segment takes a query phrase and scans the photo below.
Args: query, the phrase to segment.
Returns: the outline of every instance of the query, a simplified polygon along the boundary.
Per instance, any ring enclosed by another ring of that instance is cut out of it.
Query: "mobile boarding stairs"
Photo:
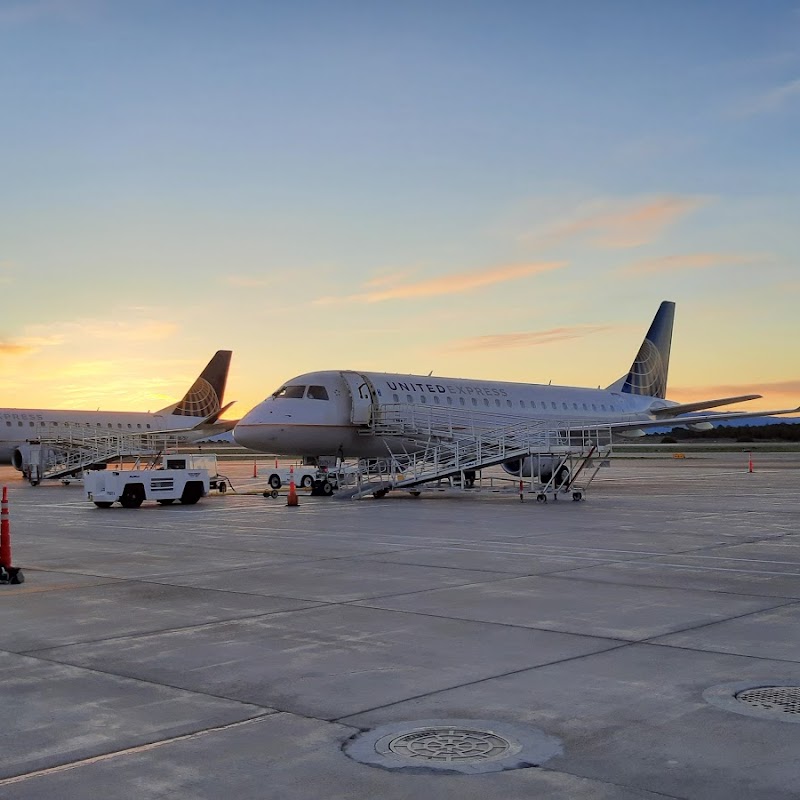
[[[67,480],[72,477],[80,476],[84,470],[105,468],[111,462],[127,460],[149,460],[155,464],[162,455],[175,449],[179,443],[178,437],[166,434],[109,432],[100,434],[91,429],[79,430],[65,434],[50,436],[46,435],[28,442],[23,453],[23,473],[34,486],[43,480],[56,479]]]
[[[610,455],[612,447],[611,427],[600,425],[575,426],[575,421],[561,421],[551,418],[520,419],[489,411],[406,404],[386,404],[375,409],[370,422],[359,433],[406,442],[404,453],[397,454],[395,443],[390,450],[387,442],[387,458],[373,461],[358,471],[354,488],[349,493],[354,500],[370,494],[378,498],[395,489],[410,489],[446,479],[457,480],[462,487],[471,487],[477,472],[486,468],[519,459],[531,458],[538,475],[549,474],[549,479],[534,485],[533,480],[526,481],[541,503],[558,493],[572,493],[574,499],[582,499],[584,490],[595,476],[601,462]],[[588,466],[595,466],[580,488],[576,487],[575,480]],[[567,464],[570,472],[564,481],[558,479]],[[524,479],[509,475],[509,480],[519,480],[521,495]]]

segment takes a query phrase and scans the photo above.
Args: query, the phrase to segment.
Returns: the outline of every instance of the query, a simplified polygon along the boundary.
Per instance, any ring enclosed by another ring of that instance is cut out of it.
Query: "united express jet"
[[[682,404],[666,399],[667,381],[675,304],[665,300],[660,306],[632,364],[624,376],[605,389],[597,389],[401,374],[346,371],[318,371],[294,377],[245,415],[233,428],[235,442],[256,451],[308,457],[337,456],[341,458],[380,458],[392,453],[412,452],[421,448],[420,442],[398,435],[369,435],[369,425],[388,405],[458,411],[462,419],[471,411],[471,427],[500,427],[530,419],[531,423],[552,421],[553,428],[561,431],[599,426],[627,436],[641,436],[647,427],[670,425],[704,430],[725,419],[793,413],[800,408],[757,412],[732,411],[701,414],[709,409],[759,398],[758,393]],[[534,459],[512,460],[503,465],[509,474],[530,476]]]
[[[235,421],[219,421],[219,417],[234,403],[222,406],[232,352],[227,349],[216,352],[205,368],[180,401],[155,412],[135,412],[0,408],[0,463],[10,463],[19,470],[23,469],[26,443],[44,437],[65,437],[71,434],[140,434],[169,432],[191,440],[224,432],[234,427]]]

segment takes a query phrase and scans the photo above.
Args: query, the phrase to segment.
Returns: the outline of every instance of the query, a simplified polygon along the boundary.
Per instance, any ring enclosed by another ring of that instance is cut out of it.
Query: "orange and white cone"
[[[293,467],[290,467],[289,488],[287,499],[287,506],[293,507],[294,506],[298,506],[298,496],[296,490],[294,479]]]
[[[2,492],[2,504],[0,508],[0,583],[20,584],[24,582],[24,575],[20,569],[11,565],[12,560],[11,549],[10,523],[9,519],[7,487],[3,487]]]

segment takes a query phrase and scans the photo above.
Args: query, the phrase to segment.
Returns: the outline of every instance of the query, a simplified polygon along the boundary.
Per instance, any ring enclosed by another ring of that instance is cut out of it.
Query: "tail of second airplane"
[[[656,314],[628,373],[613,384],[607,388],[611,391],[619,391],[623,393],[661,398],[665,398],[666,392],[675,306],[675,302],[663,301]]]
[[[158,413],[202,418],[208,422],[215,422],[217,417],[224,411],[222,406],[232,352],[228,350],[218,350],[181,400],[177,403],[163,409]]]

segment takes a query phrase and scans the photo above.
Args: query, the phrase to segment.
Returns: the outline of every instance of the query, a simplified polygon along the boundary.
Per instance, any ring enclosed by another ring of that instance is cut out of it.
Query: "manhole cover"
[[[703,695],[706,701],[722,709],[740,714],[778,721],[800,723],[800,686],[792,685],[788,682],[778,681],[756,683],[752,682],[724,684],[707,689]]]
[[[392,739],[388,743],[389,750],[398,755],[408,758],[439,761],[477,761],[501,757],[507,754],[513,747],[509,741],[498,735],[489,731],[481,731],[449,727],[430,728],[405,734]]]
[[[787,714],[800,715],[800,687],[794,686],[770,686],[750,689],[738,692],[735,696],[738,701],[756,709]]]
[[[381,726],[356,736],[344,745],[344,752],[354,760],[370,765],[391,769],[400,769],[453,772],[472,774],[537,766],[562,752],[561,741],[536,729],[518,725],[481,720],[452,720],[422,720]]]

